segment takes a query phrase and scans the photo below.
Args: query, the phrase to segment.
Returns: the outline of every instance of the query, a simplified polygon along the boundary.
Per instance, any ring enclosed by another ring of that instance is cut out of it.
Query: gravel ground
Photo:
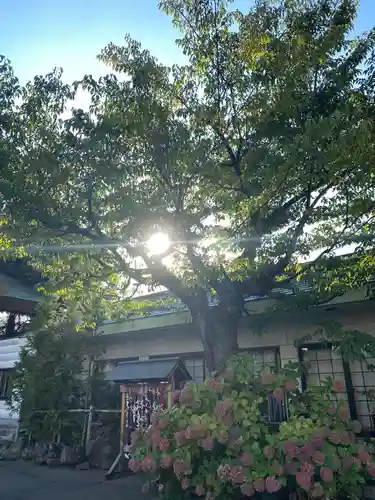
[[[151,500],[141,493],[140,479],[135,476],[124,477],[107,481],[104,477],[104,471],[94,470],[81,471],[62,468],[50,468],[22,461],[10,462],[2,461],[0,465],[0,499],[9,500],[125,500]]]

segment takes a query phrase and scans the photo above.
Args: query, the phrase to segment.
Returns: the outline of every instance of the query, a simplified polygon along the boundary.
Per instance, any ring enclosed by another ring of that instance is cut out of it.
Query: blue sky
[[[157,10],[157,0],[0,0],[0,16],[2,23],[0,34],[0,53],[11,59],[17,75],[23,82],[38,74],[46,73],[55,66],[63,66],[66,80],[71,81],[80,77],[87,72],[96,75],[105,73],[105,68],[96,61],[95,57],[108,42],[121,43],[124,33],[130,33],[132,37],[138,39],[165,63],[179,62],[179,52],[174,43],[177,33],[172,26],[170,19]],[[356,28],[358,32],[370,29],[375,21],[375,0],[360,0],[360,10]],[[244,7],[252,3],[251,0],[237,0],[238,7]]]

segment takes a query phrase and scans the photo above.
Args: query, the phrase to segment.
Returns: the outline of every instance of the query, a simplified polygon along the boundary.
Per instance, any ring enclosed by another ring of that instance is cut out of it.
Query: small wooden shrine
[[[170,408],[173,403],[173,395],[176,390],[180,390],[191,377],[182,360],[178,358],[151,359],[119,363],[106,377],[107,380],[120,384],[121,402],[120,447],[120,453],[108,473],[110,476],[122,457],[128,455],[130,449],[132,432],[140,427],[145,428],[149,426],[152,413],[160,408]]]

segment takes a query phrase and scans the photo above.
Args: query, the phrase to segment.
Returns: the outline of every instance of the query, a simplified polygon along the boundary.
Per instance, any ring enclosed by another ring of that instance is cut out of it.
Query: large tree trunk
[[[222,303],[213,307],[203,307],[195,311],[192,311],[193,321],[199,330],[204,349],[206,363],[209,372],[217,372],[222,370],[227,361],[238,349],[238,330],[239,324],[242,314],[236,307],[224,307]]]

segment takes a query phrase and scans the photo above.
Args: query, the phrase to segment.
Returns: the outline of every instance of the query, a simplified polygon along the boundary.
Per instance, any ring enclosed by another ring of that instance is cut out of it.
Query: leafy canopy
[[[0,149],[3,246],[5,253],[25,252],[49,278],[49,287],[80,313],[114,314],[126,310],[123,293],[131,283],[165,287],[187,304],[195,319],[208,313],[207,290],[215,293],[225,314],[241,315],[246,295],[269,293],[281,279],[286,284],[293,277],[300,277],[311,268],[298,266],[299,259],[320,251],[316,291],[325,293],[324,300],[366,280],[368,273],[354,272],[349,276],[345,262],[329,270],[322,259],[355,240],[362,252],[354,260],[355,270],[365,258],[374,261],[371,240],[374,205],[374,31],[351,39],[357,4],[354,0],[260,0],[247,12],[240,12],[223,0],[161,0],[160,5],[182,33],[178,43],[186,63],[167,68],[136,41],[126,35],[123,46],[107,45],[99,56],[112,72],[97,80],[88,74],[72,86],[63,83],[61,70],[55,70],[20,87],[6,59],[0,61]],[[171,246],[160,255],[150,254],[146,241],[157,231],[169,236]],[[90,110],[72,108],[71,114],[66,112],[80,87],[91,96]]]

